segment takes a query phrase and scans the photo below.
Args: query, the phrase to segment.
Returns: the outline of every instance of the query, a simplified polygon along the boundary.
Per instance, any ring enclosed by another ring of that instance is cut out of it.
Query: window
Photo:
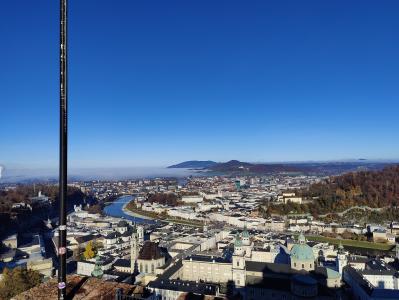
[[[312,264],[308,265],[311,267],[309,268],[312,268]]]
[[[148,265],[146,263],[145,268],[145,273],[148,273]]]
[[[303,265],[305,264],[302,264],[302,268],[303,270],[305,266]]]
[[[239,266],[239,261],[237,261],[237,266]]]
[[[294,267],[296,267],[296,263],[294,263]]]

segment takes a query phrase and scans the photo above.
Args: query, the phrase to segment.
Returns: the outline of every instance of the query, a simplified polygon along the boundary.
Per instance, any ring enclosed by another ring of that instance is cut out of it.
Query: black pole
[[[59,221],[59,246],[58,253],[59,257],[58,280],[58,299],[66,299],[66,237],[67,233],[66,228],[66,209],[67,187],[67,0],[60,0],[60,149],[59,182],[59,198],[60,202]]]

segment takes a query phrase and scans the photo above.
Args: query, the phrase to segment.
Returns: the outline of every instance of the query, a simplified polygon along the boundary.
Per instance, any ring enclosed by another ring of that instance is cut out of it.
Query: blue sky
[[[191,159],[262,161],[332,160],[350,158],[397,159],[399,146],[398,132],[399,90],[399,1],[191,1],[69,0],[69,150],[70,166],[78,167],[160,166]],[[7,166],[40,167],[56,167],[58,156],[58,29],[58,1],[13,0],[0,2],[0,98],[1,104],[0,135],[0,163]]]

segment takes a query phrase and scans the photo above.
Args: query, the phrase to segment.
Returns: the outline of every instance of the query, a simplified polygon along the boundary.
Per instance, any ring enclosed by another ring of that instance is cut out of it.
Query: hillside
[[[57,214],[59,206],[58,191],[58,186],[54,185],[36,185],[35,190],[33,185],[18,185],[15,189],[6,191],[2,190],[0,192],[0,237],[11,232],[30,225],[30,223],[37,219],[41,219],[53,216]],[[74,204],[80,204],[83,202],[84,194],[77,188],[68,186],[67,193],[67,209],[68,211],[72,210]],[[36,196],[39,189],[44,194],[50,197],[50,205],[44,205],[32,203],[31,197]],[[25,203],[31,206],[32,210],[25,208],[13,208],[13,204],[17,203]]]
[[[399,204],[399,165],[394,165],[379,171],[365,171],[353,172],[338,176],[333,176],[323,182],[311,185],[308,189],[304,189],[297,192],[304,198],[311,201],[305,204],[273,204],[268,207],[268,212],[284,214],[291,212],[306,213],[311,213],[314,215],[341,212],[351,207],[358,206],[366,206],[372,208],[382,208],[389,207],[396,208]]]

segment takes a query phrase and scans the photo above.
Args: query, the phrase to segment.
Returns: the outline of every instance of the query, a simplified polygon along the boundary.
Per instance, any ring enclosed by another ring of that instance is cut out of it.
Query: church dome
[[[298,261],[310,260],[314,260],[314,256],[313,251],[311,247],[305,244],[296,244],[298,245],[294,245],[291,250],[291,259],[300,260]]]
[[[311,247],[306,244],[306,242],[305,238],[301,233],[298,239],[299,244],[297,244],[292,247],[290,255],[292,259],[300,261],[315,260],[313,251]]]

